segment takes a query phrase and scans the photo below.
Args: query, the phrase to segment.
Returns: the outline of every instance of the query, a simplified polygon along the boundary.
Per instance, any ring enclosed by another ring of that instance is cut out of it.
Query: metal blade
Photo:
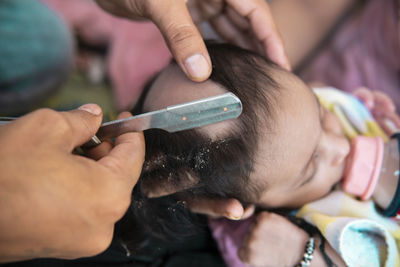
[[[229,119],[236,118],[242,113],[242,105],[240,99],[232,93],[228,93],[221,95],[202,99],[177,105],[170,106],[164,109],[143,114],[124,119],[103,123],[96,135],[102,140],[108,138],[114,138],[124,133],[141,131],[152,128],[156,128],[165,130],[169,132],[175,132],[202,126],[209,124],[218,122]]]

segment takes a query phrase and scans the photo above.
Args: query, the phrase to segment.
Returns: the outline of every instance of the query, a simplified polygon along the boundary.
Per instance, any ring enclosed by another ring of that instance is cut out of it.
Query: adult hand
[[[95,255],[105,250],[112,240],[114,225],[124,214],[131,201],[131,192],[140,174],[144,156],[144,139],[142,133],[130,133],[122,135],[116,139],[115,146],[96,161],[73,153],[74,148],[83,144],[93,136],[100,125],[102,117],[100,107],[89,103],[76,110],[65,112],[58,112],[47,109],[38,110],[8,124],[0,126],[0,244],[0,258],[2,262],[28,259],[40,257],[73,258]]]
[[[258,214],[254,223],[245,237],[242,246],[238,252],[238,256],[243,262],[252,266],[294,266],[301,261],[302,256],[304,253],[305,244],[309,238],[308,234],[303,230],[295,225],[285,218],[274,213],[266,212],[262,212]]]
[[[305,247],[309,237],[308,233],[287,219],[274,213],[264,211],[256,215],[255,221],[244,238],[242,245],[238,252],[238,256],[246,264],[257,267],[258,266],[266,267],[271,266],[297,266],[301,261],[305,251]],[[313,253],[313,258],[309,267],[316,266],[320,267],[328,266],[320,249],[320,240],[318,236],[314,236],[315,242],[315,249]],[[325,252],[328,256],[335,266],[346,266],[342,259],[330,245],[327,241],[325,244]]]
[[[136,20],[147,18],[153,21],[160,30],[176,61],[189,78],[195,81],[203,81],[208,78],[211,72],[211,62],[204,42],[192,19],[191,13],[196,23],[210,21],[216,31],[224,38],[236,44],[246,47],[258,47],[272,60],[286,69],[290,68],[289,63],[284,51],[283,44],[271,15],[268,4],[265,0],[179,0],[95,0],[102,8],[116,15]]]

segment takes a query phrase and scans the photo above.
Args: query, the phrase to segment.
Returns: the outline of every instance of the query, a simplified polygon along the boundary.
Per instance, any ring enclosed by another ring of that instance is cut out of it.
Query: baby
[[[213,72],[209,81],[201,83],[193,83],[187,79],[176,64],[172,64],[159,74],[142,96],[137,108],[143,112],[160,109],[170,105],[221,94],[229,91],[235,94],[241,99],[243,106],[243,114],[236,119],[172,134],[157,130],[145,131],[146,143],[146,159],[141,179],[135,189],[133,205],[134,212],[146,229],[157,235],[181,231],[188,214],[184,212],[184,204],[178,200],[201,196],[215,198],[236,198],[243,204],[254,204],[263,209],[288,208],[299,208],[305,204],[326,196],[342,178],[350,148],[349,140],[344,136],[340,123],[332,113],[322,107],[313,91],[298,78],[256,54],[230,45],[212,44],[209,49],[213,64]],[[140,194],[154,197],[166,195],[176,191],[180,193],[171,196],[150,200]],[[164,209],[170,212],[159,212]]]
[[[243,104],[243,113],[238,119],[215,124],[188,131],[171,134],[155,130],[146,132],[147,158],[143,173],[143,180],[166,179],[173,182],[176,178],[180,185],[182,180],[192,181],[191,194],[205,194],[216,197],[236,197],[244,203],[253,203],[265,208],[275,208],[282,207],[295,208],[326,195],[341,178],[345,163],[345,159],[350,150],[349,142],[342,133],[340,124],[331,113],[322,108],[313,91],[298,78],[256,55],[238,48],[226,45],[212,45],[214,70],[211,80],[198,84],[186,80],[175,64],[170,65],[157,77],[144,97],[143,112],[164,108],[169,105],[221,94],[229,90],[238,96]]]

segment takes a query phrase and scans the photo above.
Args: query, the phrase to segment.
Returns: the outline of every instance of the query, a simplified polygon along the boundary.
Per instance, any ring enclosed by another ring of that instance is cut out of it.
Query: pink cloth
[[[350,92],[358,87],[363,86],[367,87],[373,90],[379,90],[389,95],[395,103],[398,109],[400,108],[400,64],[399,17],[398,12],[399,4],[399,0],[370,0],[366,5],[362,12],[345,23],[329,44],[313,61],[300,76],[307,82],[321,82],[327,85],[336,87]]]
[[[110,48],[110,52],[108,60],[108,73],[113,86],[115,100],[117,109],[122,110],[126,109],[136,102],[147,80],[167,65],[171,59],[171,55],[165,43],[161,34],[155,26],[149,22],[135,22],[115,17],[107,13],[97,6],[95,2],[91,0],[41,0],[56,12],[62,16],[73,31],[78,32],[81,37],[89,43],[96,44],[108,44]]]
[[[225,262],[229,267],[247,267],[248,265],[244,264],[239,258],[237,254],[238,250],[242,245],[243,239],[245,235],[249,230],[250,226],[255,220],[255,216],[254,215],[248,219],[240,221],[233,221],[226,219],[209,219],[209,227],[215,240],[216,240],[218,247]]]

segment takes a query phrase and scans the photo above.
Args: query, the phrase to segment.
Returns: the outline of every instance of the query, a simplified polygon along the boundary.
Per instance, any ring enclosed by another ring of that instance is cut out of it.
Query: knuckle
[[[46,109],[41,109],[37,111],[37,114],[40,121],[40,125],[45,125],[46,127],[50,127],[54,128],[58,131],[67,131],[70,127],[68,122],[66,118],[59,112],[55,111],[54,110],[45,108]]]
[[[73,256],[67,257],[69,259],[73,259],[85,257],[91,257],[99,254],[103,252],[108,248],[112,241],[114,229],[113,223],[112,225],[106,228],[100,228],[95,226],[91,227],[88,231],[84,232],[76,239],[74,244],[73,251],[74,251]]]
[[[122,170],[126,168],[127,167],[124,167],[122,162],[116,158],[114,157],[109,157],[106,162],[103,163],[112,171],[112,174],[113,176],[120,175],[121,171]]]
[[[85,253],[88,256],[94,256],[103,252],[109,247],[112,241],[113,233],[113,227],[111,227],[112,229],[108,229],[102,233],[93,235],[89,237],[90,239],[87,246]]]
[[[168,37],[168,42],[171,46],[172,43],[178,50],[185,49],[190,46],[193,42],[188,40],[198,39],[199,38],[199,34],[196,29],[192,25],[188,24],[181,24],[171,23],[166,26],[166,34]]]
[[[123,216],[126,212],[131,204],[131,199],[125,198],[127,199],[119,201],[118,205],[115,206],[115,210],[114,208],[113,211],[112,217],[113,217],[115,221],[118,220],[123,217]]]
[[[275,221],[273,222],[278,221],[279,221],[283,218],[279,215],[274,213],[270,213],[268,217],[269,222],[270,221]]]
[[[262,221],[267,220],[271,217],[272,213],[269,213],[264,212],[260,213],[257,217],[258,220],[256,221]]]
[[[57,112],[51,109],[47,108],[42,108],[44,109],[40,109],[34,112],[34,114],[37,120],[39,120],[43,123],[53,124],[53,123],[58,121],[62,116]]]
[[[276,223],[281,221],[282,217],[281,216],[274,213],[270,213],[265,212],[261,213],[260,213],[257,218],[257,224],[259,227],[272,225]]]
[[[256,217],[255,224],[254,228],[260,228],[264,225],[269,224],[269,223],[272,219],[271,216],[272,218],[271,214],[267,213],[261,213]]]
[[[93,222],[97,222],[101,221],[106,222],[113,224],[123,217],[129,207],[131,203],[131,196],[129,193],[129,197],[125,197],[126,193],[121,194],[120,192],[115,194],[109,194],[109,197],[104,197],[100,204],[99,202],[96,207],[93,211]]]
[[[81,118],[80,116],[80,124],[83,130],[82,129],[82,133],[88,133],[93,132],[94,128],[93,130],[93,125],[90,124],[88,120],[84,119],[83,115]],[[66,120],[65,120],[70,128],[72,128],[72,125]]]
[[[160,3],[159,0],[149,0],[145,1],[131,1],[134,2],[141,2],[140,9],[143,11],[141,12],[145,12],[145,14],[151,17],[155,13],[159,10]],[[138,6],[137,6],[138,8],[140,7]]]

